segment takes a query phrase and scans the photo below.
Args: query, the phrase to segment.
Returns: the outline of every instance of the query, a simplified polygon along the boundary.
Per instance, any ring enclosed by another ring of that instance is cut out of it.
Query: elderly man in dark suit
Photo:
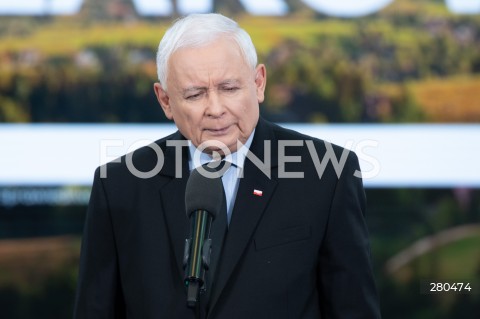
[[[223,318],[227,319],[306,318],[381,318],[372,274],[368,235],[365,223],[365,199],[356,155],[341,148],[267,122],[259,117],[259,104],[263,101],[266,82],[266,67],[258,63],[255,49],[248,34],[230,19],[218,14],[195,14],[178,20],[167,32],[160,43],[157,58],[159,83],[154,84],[154,91],[167,118],[173,120],[178,128],[177,132],[97,169],[95,176],[84,233],[74,318],[140,318]],[[193,309],[187,306],[183,264],[184,242],[189,232],[189,223],[185,210],[185,188],[190,172],[216,154],[227,158],[233,163],[222,177],[225,192],[228,227],[217,262],[216,272],[208,277],[212,282],[200,299],[199,305]]]

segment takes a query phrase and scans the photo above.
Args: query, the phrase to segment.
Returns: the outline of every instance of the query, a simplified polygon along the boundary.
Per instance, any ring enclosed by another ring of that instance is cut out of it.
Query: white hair
[[[166,90],[168,67],[168,62],[172,54],[181,48],[188,48],[204,46],[212,42],[220,37],[229,37],[236,42],[247,64],[253,69],[257,66],[257,56],[255,48],[250,37],[246,31],[241,28],[235,21],[220,14],[212,13],[206,14],[192,14],[177,20],[166,32],[159,44],[157,54],[157,69],[158,79],[164,90]]]

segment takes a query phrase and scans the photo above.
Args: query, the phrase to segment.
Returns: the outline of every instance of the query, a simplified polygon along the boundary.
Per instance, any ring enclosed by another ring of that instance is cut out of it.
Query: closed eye
[[[191,101],[199,99],[203,93],[201,92],[193,94],[192,94],[185,97],[187,100],[191,100]]]
[[[221,89],[227,92],[233,92],[238,90],[240,88],[238,87],[225,87]]]

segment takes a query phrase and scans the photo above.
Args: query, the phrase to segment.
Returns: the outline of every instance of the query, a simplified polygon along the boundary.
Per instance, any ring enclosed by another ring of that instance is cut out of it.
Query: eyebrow
[[[222,81],[216,86],[231,85],[239,85],[240,83],[241,82],[237,79],[229,79]]]

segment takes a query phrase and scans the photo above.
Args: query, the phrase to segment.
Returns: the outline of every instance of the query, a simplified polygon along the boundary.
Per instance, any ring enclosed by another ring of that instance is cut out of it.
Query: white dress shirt
[[[230,222],[232,213],[239,184],[241,174],[243,169],[246,156],[252,142],[255,131],[254,129],[244,145],[240,149],[233,153],[227,155],[224,159],[226,161],[232,163],[226,172],[222,175],[222,181],[225,192],[226,200],[228,225]],[[206,153],[201,152],[199,156],[194,156],[196,152],[200,152],[189,140],[189,167],[190,171],[204,164],[212,161],[212,156]]]

